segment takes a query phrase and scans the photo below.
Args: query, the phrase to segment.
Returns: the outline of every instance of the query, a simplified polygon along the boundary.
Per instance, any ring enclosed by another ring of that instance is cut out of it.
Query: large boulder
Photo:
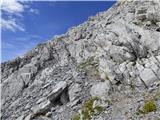
[[[3,95],[2,93],[2,98],[5,102],[6,99],[10,99],[14,96],[21,92],[23,89],[25,85],[23,80],[22,79],[18,79],[16,78],[17,74],[13,75],[12,75],[7,79],[6,79],[2,86],[2,91]]]
[[[64,101],[64,96],[66,96],[62,93],[66,93],[67,89],[67,83],[64,81],[60,81],[62,82],[59,82],[48,96],[48,99],[53,103],[58,99],[63,99]],[[62,94],[62,98],[61,96]],[[62,102],[62,101],[61,100],[61,102]]]

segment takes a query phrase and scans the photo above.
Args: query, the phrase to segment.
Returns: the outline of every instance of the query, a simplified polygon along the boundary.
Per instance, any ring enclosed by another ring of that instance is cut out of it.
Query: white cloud
[[[2,17],[4,13],[5,14],[6,14],[5,20],[4,18],[1,18],[1,23],[0,25],[3,30],[8,30],[14,32],[18,30],[21,31],[25,31],[24,27],[23,26],[19,21],[18,18],[23,16],[20,14],[24,11],[24,7],[23,4],[20,3],[20,2],[13,0],[3,0],[2,3],[1,7],[2,13]],[[14,16],[14,20],[13,18],[13,15],[15,15],[17,16]]]
[[[24,11],[24,7],[20,2],[13,0],[3,0],[2,2],[1,9],[6,12],[16,14],[16,13],[20,13]]]
[[[36,9],[30,8],[30,6],[25,4],[24,3],[26,2],[21,2],[14,0],[2,0],[1,7],[0,9],[2,10],[1,15],[2,13],[1,17],[2,16],[0,20],[1,20],[1,22],[0,27],[4,30],[8,30],[14,32],[18,30],[21,31],[25,31],[24,25],[21,23],[19,18],[23,18],[23,14],[22,14],[26,9],[29,13],[30,12],[34,14],[39,14],[39,11]],[[6,15],[5,18],[2,18],[3,16],[4,13]]]
[[[30,12],[35,14],[39,14],[39,11],[36,9],[31,8],[30,11]]]
[[[14,48],[15,46],[13,44],[3,41],[2,42],[2,49],[10,48]]]
[[[6,20],[2,18],[1,21],[1,25],[0,23],[1,28],[5,30],[9,30],[13,32],[18,31],[16,30],[25,31],[24,27],[21,25],[15,22],[17,21],[14,19],[12,19]]]

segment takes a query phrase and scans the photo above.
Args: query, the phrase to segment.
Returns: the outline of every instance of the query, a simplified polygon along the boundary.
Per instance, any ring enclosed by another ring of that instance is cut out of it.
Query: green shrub
[[[86,110],[82,110],[83,120],[90,120],[91,119],[91,115],[90,111]]]
[[[146,101],[144,104],[143,108],[143,112],[146,114],[150,112],[156,111],[157,110],[155,102],[151,100],[152,101]]]
[[[96,68],[98,67],[98,62],[94,60],[94,56],[93,56],[91,57],[90,57],[83,61],[78,64],[77,67],[79,69],[85,69],[89,66]]]
[[[97,105],[94,109],[96,112],[96,114],[100,114],[103,110],[103,107],[99,105]]]
[[[136,115],[144,114],[148,114],[150,112],[156,111],[157,109],[155,102],[152,100],[147,100],[149,101],[145,101],[143,108],[139,109],[141,108],[139,106],[136,111]]]
[[[93,55],[92,57],[88,57],[88,58],[81,62],[76,66],[78,70],[82,70],[86,72],[87,74],[92,76],[97,77],[99,78],[100,76],[99,75],[98,64],[99,66],[98,61],[99,60],[95,60]]]
[[[72,120],[80,120],[80,116],[81,115],[77,114],[73,116]]]
[[[112,105],[114,103],[110,100],[105,100],[105,103],[108,103],[108,105]]]
[[[90,98],[89,100],[85,102],[81,110],[82,112],[82,117],[83,115],[82,119],[85,120],[91,120],[92,116],[99,114],[103,111],[103,107],[99,105],[95,106],[95,108],[93,108],[94,101],[100,99],[97,97],[93,97],[95,98]],[[76,114],[73,118],[72,120],[80,120],[80,115],[78,114],[79,115]]]
[[[93,105],[93,104],[96,99],[97,98],[93,98],[89,99],[86,103],[85,102],[84,109],[86,109],[91,112],[93,112],[93,107],[92,109]]]

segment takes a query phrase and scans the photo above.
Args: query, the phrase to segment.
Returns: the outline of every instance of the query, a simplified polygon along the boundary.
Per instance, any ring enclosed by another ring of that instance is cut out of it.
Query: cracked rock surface
[[[143,0],[135,1],[131,1],[118,1],[113,7],[106,11],[99,13],[95,16],[90,17],[86,22],[70,29],[65,34],[55,37],[47,42],[39,44],[33,49],[22,56],[10,61],[1,64],[1,69],[2,73],[1,80],[2,86],[1,109],[2,107],[1,116],[2,120],[85,120],[159,120],[160,118],[160,0],[150,1]]]

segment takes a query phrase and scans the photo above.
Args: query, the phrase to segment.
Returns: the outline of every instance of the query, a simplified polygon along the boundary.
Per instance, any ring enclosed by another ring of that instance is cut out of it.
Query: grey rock
[[[35,115],[36,114],[43,114],[47,112],[48,110],[49,112],[49,108],[50,109],[52,105],[50,101],[48,100],[46,101],[45,101],[39,104],[32,109]]]
[[[155,23],[159,26],[157,27],[160,27],[160,22]]]
[[[63,92],[60,97],[60,100],[63,105],[67,104],[69,101],[69,97],[67,92]]]
[[[151,69],[144,68],[140,73],[140,76],[143,81],[144,81],[147,86],[150,86],[152,82],[153,83],[154,81],[158,81],[158,78],[157,77]]]
[[[96,97],[105,98],[107,97],[110,89],[111,88],[110,83],[109,81],[104,81],[106,82],[101,82],[96,84],[91,87],[90,93],[92,97]]]
[[[40,98],[36,103],[36,104],[40,104],[42,102],[46,100],[46,98],[44,97],[42,98]]]
[[[136,14],[143,14],[147,12],[147,8],[146,7],[142,7],[138,9]]]
[[[68,104],[68,106],[71,106],[72,107],[77,105],[80,100],[78,99],[77,99],[73,101]]]
[[[80,96],[79,95],[82,89],[81,89],[80,85],[76,83],[77,84],[72,85],[69,89],[69,93],[68,91],[70,101],[74,101],[76,99],[78,99],[76,98]]]
[[[67,87],[67,83],[63,81],[59,82],[48,96],[48,99],[52,102],[54,102],[64,91],[65,93],[65,91]],[[62,97],[62,99],[63,99],[63,98]]]
[[[47,117],[51,117],[52,113],[51,112],[47,112],[46,115]]]
[[[19,117],[15,120],[23,120],[25,116],[23,115]]]
[[[31,119],[33,115],[31,114],[27,115],[24,119],[25,120],[31,120]]]
[[[2,88],[3,94],[2,95],[2,99],[5,99],[10,98],[17,94],[21,91],[23,90],[24,86],[24,81],[21,80],[23,79],[16,79],[15,76],[17,75],[13,75],[11,76],[3,83]]]

